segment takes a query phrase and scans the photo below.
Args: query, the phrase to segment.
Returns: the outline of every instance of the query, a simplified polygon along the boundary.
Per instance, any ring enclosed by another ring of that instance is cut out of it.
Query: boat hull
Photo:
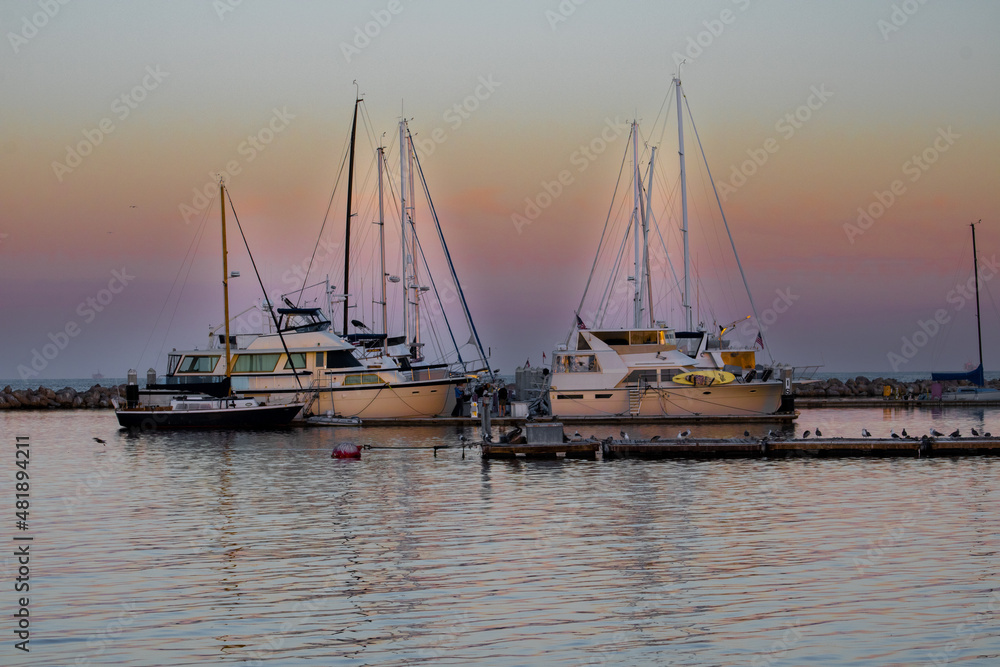
[[[215,428],[226,429],[255,429],[279,427],[288,425],[301,410],[303,404],[291,404],[287,405],[268,405],[244,408],[201,410],[174,410],[169,408],[149,409],[116,409],[116,416],[121,427],[147,430],[196,428],[195,429]]]
[[[650,386],[639,391],[637,411],[632,410],[630,404],[630,386],[611,389],[590,389],[550,390],[549,395],[553,417],[604,416],[640,416],[644,417],[667,416],[754,416],[774,414],[780,409],[783,384],[779,382],[770,383],[732,384],[710,387],[681,386],[663,387]]]

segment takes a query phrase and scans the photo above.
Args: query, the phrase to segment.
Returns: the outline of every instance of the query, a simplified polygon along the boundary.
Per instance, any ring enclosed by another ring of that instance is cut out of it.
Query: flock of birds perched
[[[936,438],[945,437],[956,439],[962,437],[960,429],[956,429],[946,436],[935,429],[931,429],[930,434],[919,437],[908,434],[905,428],[898,434],[893,427],[889,435],[893,439],[928,440],[932,437]],[[765,441],[785,440],[786,436],[782,433],[776,433],[770,429],[766,435],[757,439]],[[822,437],[822,431],[818,428],[804,431],[801,438],[806,440],[811,436]],[[991,438],[991,432],[981,432],[971,427],[971,436]],[[690,428],[677,433],[676,440],[687,439],[691,434]],[[619,434],[622,441],[631,441],[629,434],[622,429]],[[871,438],[872,434],[865,428],[861,428],[861,438]],[[582,437],[577,430],[571,440],[582,441]],[[650,438],[648,442],[656,442],[661,440],[661,436],[657,435]],[[751,433],[744,429],[743,438],[752,438]],[[614,438],[606,438],[603,442],[611,442]],[[596,436],[591,435],[589,440],[597,440]]]

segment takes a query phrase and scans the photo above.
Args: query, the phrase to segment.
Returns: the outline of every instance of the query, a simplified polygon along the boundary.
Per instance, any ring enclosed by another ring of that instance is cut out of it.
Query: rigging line
[[[227,187],[225,193],[235,220],[248,253],[252,266],[265,299],[267,299],[267,293],[262,281],[247,240],[240,223]],[[270,314],[284,351],[287,356],[290,367],[300,390],[303,388],[298,369],[296,369],[294,360],[286,344],[277,321],[273,308],[267,308]]]
[[[689,103],[685,95],[684,100],[695,136],[705,165],[720,212],[723,221],[733,250],[737,265],[755,317],[759,325],[760,320],[753,297],[748,284],[746,276],[737,252],[735,245],[722,205],[720,197],[710,170],[700,137],[698,132],[691,112]],[[772,362],[775,360],[771,353],[766,339],[761,336],[764,348]]]
[[[478,349],[482,359],[488,362],[487,357],[483,348],[478,332],[475,327],[463,290],[449,252],[435,207],[433,203],[419,157],[414,150],[414,159],[426,198],[429,211],[433,220],[446,261],[460,299],[467,322],[476,341]],[[407,126],[407,132],[410,142],[412,142],[412,135]],[[489,373],[490,377],[495,378],[491,367]],[[456,351],[459,347],[455,343]],[[451,334],[453,342],[455,337]],[[449,334],[451,329],[449,324]]]
[[[575,312],[574,316],[578,318],[583,307],[594,274],[611,218],[611,214],[614,208],[614,204],[621,181],[622,175],[628,154],[628,145],[623,153],[622,161],[606,219],[595,255],[595,258],[589,275],[579,304]],[[567,346],[577,328],[577,323],[575,319],[567,336]]]
[[[625,249],[628,244],[630,232],[632,228],[632,220],[634,216],[630,216],[626,225],[624,234],[616,256],[612,265],[612,270],[609,275],[608,281],[598,306],[598,322],[600,322],[600,326],[604,326],[604,320],[611,303],[611,289],[618,282],[618,278],[622,268],[622,259]],[[622,205],[622,210],[628,204],[623,200]],[[619,211],[620,216],[623,211]]]
[[[158,329],[159,322],[168,304],[187,261],[188,255],[191,255],[192,264],[197,247],[203,234],[208,216],[214,202],[214,194],[213,198],[206,208],[198,227],[183,257],[172,284],[151,329],[143,349],[139,356],[136,368],[140,366],[155,333]],[[157,354],[157,359],[161,354],[166,341],[166,334]],[[174,310],[171,315],[170,322],[172,322],[177,306],[175,302]],[[169,331],[170,324],[168,321],[167,330]],[[188,275],[191,269],[190,264],[188,268]],[[177,296],[179,304],[180,292]],[[185,274],[185,283],[187,277]],[[155,367],[155,358],[153,363]]]
[[[349,155],[344,147],[344,152],[343,157],[328,204],[323,220],[320,231],[317,237],[307,269],[303,278],[303,286],[307,281],[321,240],[324,232],[341,178]],[[298,306],[302,296],[301,288],[296,299],[296,306]],[[345,147],[348,145],[350,133],[345,139]]]

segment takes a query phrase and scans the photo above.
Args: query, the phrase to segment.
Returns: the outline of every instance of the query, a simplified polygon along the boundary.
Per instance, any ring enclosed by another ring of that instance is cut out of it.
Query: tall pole
[[[984,377],[983,364],[982,339],[981,332],[980,307],[978,273],[978,259],[976,250],[975,227],[975,223],[971,223],[972,233],[972,239],[974,266],[974,271],[976,294],[976,307],[977,327],[978,341],[979,363],[981,377]]]
[[[231,378],[231,359],[229,317],[228,281],[229,275],[228,270],[226,228],[225,211],[225,190],[223,181],[220,177],[220,195],[221,217],[222,246],[223,286],[224,298],[224,316],[226,367],[226,377]]]
[[[641,328],[642,300],[642,275],[643,271],[642,256],[641,229],[642,225],[640,212],[641,188],[641,181],[638,150],[638,123],[634,120],[632,124],[633,161],[633,208],[634,256],[633,291],[633,328]]]
[[[402,274],[403,298],[403,339],[405,344],[409,344],[409,308],[408,267],[409,251],[407,239],[407,181],[406,174],[408,165],[407,156],[407,146],[405,130],[406,126],[405,117],[400,122],[400,139],[399,143],[400,159],[400,194],[401,228]]]
[[[410,207],[409,223],[411,234],[411,269],[413,284],[413,357],[416,360],[421,358],[420,349],[420,321],[419,317],[420,299],[420,289],[418,280],[417,241],[414,218],[415,218],[415,177],[413,165],[415,151],[411,134],[407,131],[408,177],[409,181]]]
[[[386,277],[384,234],[383,174],[384,164],[384,148],[380,146],[377,151],[378,167],[379,229],[379,236],[381,271],[381,305],[382,327],[384,336],[383,345],[383,355],[388,357],[388,333],[387,310]]]
[[[680,171],[682,210],[682,228],[684,267],[684,278],[683,301],[682,305],[685,313],[685,326],[687,331],[693,331],[693,326],[690,296],[690,262],[688,228],[688,218],[685,157],[683,132],[682,95],[681,82],[679,77],[674,78],[676,93],[678,131],[678,144]]]
[[[349,164],[347,192],[344,270],[344,279],[343,326],[342,333],[345,337],[348,333],[349,311],[349,290],[350,246],[353,186],[355,145],[358,108],[361,98],[356,98],[352,123],[349,156]]]
[[[643,223],[644,251],[644,256],[643,260],[648,306],[647,304],[649,325],[652,329],[654,322],[652,284],[651,273],[649,265],[649,228],[652,216],[652,205],[651,201],[652,197],[653,177],[656,147],[654,145],[651,150],[647,191],[646,196],[646,210]]]

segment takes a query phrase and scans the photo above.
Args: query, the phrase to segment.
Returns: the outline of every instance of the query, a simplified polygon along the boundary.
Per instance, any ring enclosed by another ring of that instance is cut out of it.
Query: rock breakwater
[[[911,398],[930,397],[934,381],[928,379],[916,381],[900,381],[895,379],[878,377],[873,379],[862,376],[844,381],[835,378],[826,380],[797,385],[795,391],[795,396],[807,398],[851,398],[884,397],[885,386],[890,387],[890,395],[894,398]],[[970,382],[964,380],[940,382],[944,390],[960,386],[971,386]],[[1000,389],[1000,380],[987,381],[987,386]]]
[[[114,395],[124,397],[125,385],[106,387],[96,384],[86,391],[80,392],[70,387],[55,390],[40,386],[36,389],[14,390],[8,384],[0,393],[0,409],[108,409],[113,407],[111,400]]]

